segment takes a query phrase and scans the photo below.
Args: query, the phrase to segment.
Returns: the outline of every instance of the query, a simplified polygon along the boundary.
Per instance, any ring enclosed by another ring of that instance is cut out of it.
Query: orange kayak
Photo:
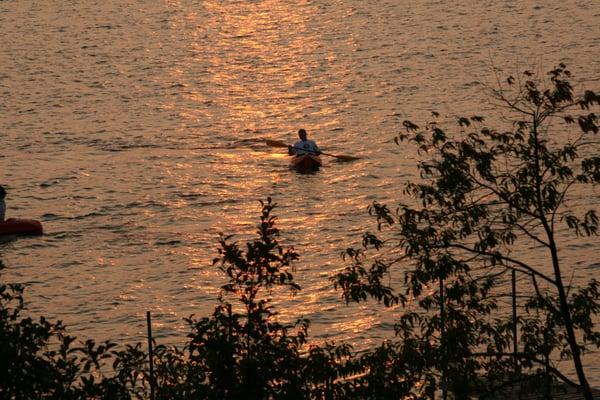
[[[322,166],[322,162],[320,156],[315,155],[306,154],[308,155],[299,155],[293,156],[290,163],[291,167],[296,169],[300,171],[316,171]]]
[[[18,219],[10,218],[0,223],[0,235],[26,234],[29,235],[39,235],[43,234],[43,229],[42,225],[39,221],[30,219]]]

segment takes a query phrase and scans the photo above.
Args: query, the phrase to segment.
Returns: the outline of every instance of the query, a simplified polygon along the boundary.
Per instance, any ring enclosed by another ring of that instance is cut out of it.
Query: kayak
[[[303,172],[310,171],[316,171],[322,166],[322,162],[320,157],[316,155],[307,154],[305,155],[297,155],[293,156],[290,163],[291,167],[295,169]]]
[[[43,234],[43,229],[42,225],[39,221],[30,219],[18,219],[10,218],[0,223],[0,235],[12,235],[16,234],[35,235],[39,235]]]

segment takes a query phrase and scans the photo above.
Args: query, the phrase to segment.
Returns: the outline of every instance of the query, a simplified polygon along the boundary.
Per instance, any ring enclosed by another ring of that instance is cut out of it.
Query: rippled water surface
[[[281,297],[283,318],[308,317],[313,339],[349,340],[360,348],[392,335],[393,312],[369,304],[345,307],[327,279],[343,265],[339,255],[344,248],[359,243],[361,232],[375,227],[365,208],[375,200],[389,202],[402,199],[402,184],[414,175],[415,153],[392,142],[404,118],[423,123],[435,109],[447,120],[463,114],[493,114],[481,82],[494,83],[493,65],[503,76],[536,64],[546,70],[560,61],[568,64],[581,85],[600,87],[600,3],[593,1],[365,1],[361,0],[143,1],[0,1],[0,181],[8,190],[8,216],[41,219],[47,232],[43,237],[2,241],[0,251],[7,268],[3,279],[26,283],[30,312],[62,319],[77,336],[133,342],[144,339],[146,310],[152,310],[160,343],[182,343],[186,329],[182,319],[192,313],[203,316],[211,311],[222,279],[210,263],[216,252],[218,232],[235,233],[241,241],[253,233],[259,210],[258,198],[274,197],[283,240],[302,254],[296,277],[303,289],[295,298]],[[356,163],[338,163],[331,157],[316,175],[301,175],[289,170],[282,150],[263,145],[266,138],[291,142],[301,126],[329,153],[362,156]],[[588,278],[598,274],[598,242],[567,246],[564,251],[579,277]],[[600,361],[589,360],[591,372],[600,372]],[[592,383],[600,385],[600,376],[591,376]],[[590,199],[598,205],[598,191]]]

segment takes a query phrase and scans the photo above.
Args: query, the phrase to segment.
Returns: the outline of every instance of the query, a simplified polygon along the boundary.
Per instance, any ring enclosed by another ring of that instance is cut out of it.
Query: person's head
[[[299,138],[304,141],[308,140],[307,139],[307,133],[305,129],[299,129],[298,134]]]
[[[3,187],[3,186],[0,185],[0,199],[4,199],[6,196],[6,191]]]

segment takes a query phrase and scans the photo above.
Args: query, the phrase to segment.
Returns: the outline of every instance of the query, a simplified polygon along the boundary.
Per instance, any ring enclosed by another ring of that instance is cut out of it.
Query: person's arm
[[[313,141],[314,149],[317,155],[320,155],[321,153],[321,151],[317,145],[316,142]]]
[[[291,155],[295,155],[295,151],[293,147],[292,146],[288,146],[288,155],[293,156]]]

